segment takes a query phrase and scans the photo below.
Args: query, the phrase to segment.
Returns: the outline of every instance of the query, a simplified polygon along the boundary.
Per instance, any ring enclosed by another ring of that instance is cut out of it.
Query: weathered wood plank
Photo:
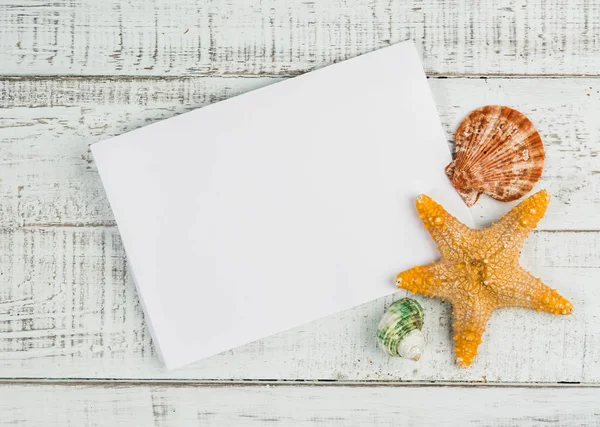
[[[586,0],[549,0],[482,2],[475,7],[469,2],[458,1],[330,0],[326,2],[279,0],[175,0],[171,1],[121,0],[59,0],[48,2],[33,0],[7,0],[0,5],[0,73],[6,75],[120,75],[295,74],[374,50],[402,40],[413,39],[422,50],[426,72],[441,74],[597,74],[600,69],[600,4]]]
[[[577,382],[600,383],[600,325],[596,308],[600,305],[600,232],[539,232],[534,234],[525,247],[522,263],[571,300],[575,306],[574,315],[562,317],[522,310],[504,310],[494,314],[480,350],[481,355],[470,369],[458,369],[454,362],[449,304],[414,296],[424,305],[426,320],[424,331],[428,344],[419,363],[386,356],[378,347],[374,336],[376,325],[385,308],[395,299],[407,295],[406,291],[224,353],[173,372],[165,372],[155,355],[131,279],[127,273],[127,261],[116,229],[99,227],[34,227],[0,231],[0,377],[44,378],[219,379],[300,379],[404,381]]]
[[[196,386],[40,385],[14,385],[0,387],[0,408],[3,425],[62,427],[101,426],[115,427],[137,425],[171,426],[176,425],[271,426],[382,426],[386,425],[423,426],[427,425],[446,426],[483,425],[492,427],[509,426],[591,426],[600,424],[598,405],[600,390],[593,388],[554,388],[548,389],[504,387],[405,387],[257,386],[232,387]]]
[[[152,79],[0,79],[0,226],[12,227],[26,225],[113,225],[113,218],[89,150],[92,143],[189,110],[282,80],[278,78],[214,78]],[[545,171],[539,186],[548,188],[554,198],[549,213],[539,227],[549,230],[579,229],[600,230],[600,120],[600,81],[596,79],[441,79],[431,78],[430,82],[449,141],[453,141],[453,132],[466,113],[477,106],[492,103],[508,104],[528,114],[537,125],[545,141],[547,156]],[[479,224],[486,224],[506,211],[509,205],[483,198],[472,210]]]

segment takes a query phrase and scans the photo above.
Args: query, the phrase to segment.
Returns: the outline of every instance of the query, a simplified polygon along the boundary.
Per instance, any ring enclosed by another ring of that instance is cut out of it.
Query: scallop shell
[[[378,341],[382,349],[391,356],[398,356],[414,360],[419,360],[421,356],[424,345],[424,337],[422,331],[424,316],[421,305],[416,301],[408,298],[404,298],[395,302],[389,307],[380,321],[377,330],[377,335]]]
[[[545,155],[541,137],[529,119],[517,110],[503,106],[485,106],[471,112],[458,127],[455,137],[456,153],[454,161],[446,167],[446,174],[469,207],[475,204],[482,192],[497,200],[506,202],[519,199],[531,190],[542,174]]]

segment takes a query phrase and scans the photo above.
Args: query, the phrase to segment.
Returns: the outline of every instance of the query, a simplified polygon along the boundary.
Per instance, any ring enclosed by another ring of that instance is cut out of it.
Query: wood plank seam
[[[177,388],[193,388],[242,387],[253,388],[258,386],[277,387],[309,387],[332,388],[366,388],[375,387],[398,388],[444,388],[448,387],[466,389],[497,389],[508,388],[537,389],[600,389],[600,383],[558,382],[534,382],[524,383],[502,382],[468,381],[430,381],[426,382],[416,381],[342,381],[324,379],[302,380],[234,379],[230,380],[222,379],[187,380],[183,379],[170,379],[132,380],[120,378],[114,378],[98,379],[94,378],[54,379],[41,378],[21,378],[0,379],[0,386],[20,385],[34,385],[43,384],[49,386],[63,386],[68,387],[91,386],[112,388],[121,387],[154,387]]]

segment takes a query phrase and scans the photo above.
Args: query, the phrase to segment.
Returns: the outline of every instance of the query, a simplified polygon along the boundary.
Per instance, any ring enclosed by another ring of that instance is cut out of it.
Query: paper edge
[[[396,43],[355,56],[339,62],[328,64],[316,69],[308,71],[302,74],[258,88],[250,90],[240,94],[223,99],[219,101],[195,108],[193,110],[182,113],[126,132],[91,144],[92,152],[93,149],[117,142],[121,137],[138,131],[142,129],[147,129],[159,124],[166,120],[170,120],[189,115],[206,108],[212,108],[223,103],[229,102],[241,96],[257,93],[270,90],[275,86],[285,85],[290,82],[312,78],[315,74],[335,66],[352,63],[354,61],[371,54],[380,53],[388,49],[398,49],[405,46],[411,46],[412,50],[418,61],[421,70],[422,70],[426,81],[427,77],[425,74],[422,62],[422,58],[412,38]],[[439,115],[436,108],[436,112],[439,120]]]
[[[111,205],[111,210],[115,216],[116,227],[120,237],[125,253],[127,260],[127,268],[134,284],[137,296],[143,311],[143,317],[145,325],[147,325],[153,344],[153,348],[163,366],[170,370],[170,364],[165,357],[160,344],[160,340],[151,320],[150,310],[142,292],[138,284],[138,281],[136,277],[134,264],[128,254],[127,249],[127,245],[119,228],[118,222],[113,208]],[[103,185],[107,199],[110,206],[110,198],[108,195],[104,182],[103,175],[98,167],[97,170]],[[98,164],[95,144],[92,144],[90,148],[95,162]]]

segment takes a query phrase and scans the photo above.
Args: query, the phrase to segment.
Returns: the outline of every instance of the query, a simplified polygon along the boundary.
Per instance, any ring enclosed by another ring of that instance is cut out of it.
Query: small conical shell
[[[377,335],[378,341],[382,349],[391,356],[399,356],[414,360],[419,360],[421,356],[424,345],[424,337],[421,330],[423,326],[424,315],[421,305],[416,301],[408,298],[404,298],[395,302],[389,307],[380,321],[377,330]]]
[[[545,156],[541,137],[529,119],[517,110],[503,106],[485,106],[471,112],[458,127],[455,137],[456,154],[454,161],[447,166],[446,173],[453,184],[468,206],[475,204],[482,192],[500,201],[512,201],[520,198],[529,192],[541,176]]]

